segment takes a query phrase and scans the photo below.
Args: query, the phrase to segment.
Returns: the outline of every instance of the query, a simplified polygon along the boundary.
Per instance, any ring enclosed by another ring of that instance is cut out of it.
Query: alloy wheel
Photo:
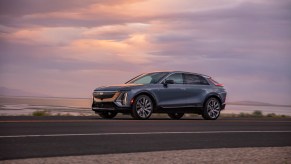
[[[202,113],[202,117],[207,120],[214,120],[218,118],[220,114],[221,109],[221,105],[219,100],[217,98],[213,98],[213,97],[209,99],[208,99],[205,104],[204,109]]]
[[[142,96],[137,97],[136,102],[134,107],[133,116],[138,119],[146,119],[150,117],[153,111],[153,105],[152,101],[149,97],[145,95],[140,95]]]

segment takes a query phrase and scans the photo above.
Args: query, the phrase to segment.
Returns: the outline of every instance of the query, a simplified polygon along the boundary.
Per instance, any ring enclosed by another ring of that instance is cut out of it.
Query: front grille
[[[96,91],[93,93],[94,101],[97,102],[112,102],[118,97],[120,93],[115,91]]]
[[[96,91],[98,92],[94,92],[94,97],[98,99],[103,99],[112,98],[115,94],[117,92],[108,92]]]
[[[102,102],[104,103],[95,103],[91,106],[93,107],[102,108],[110,108],[110,109],[114,108],[114,104],[112,103],[106,102]]]

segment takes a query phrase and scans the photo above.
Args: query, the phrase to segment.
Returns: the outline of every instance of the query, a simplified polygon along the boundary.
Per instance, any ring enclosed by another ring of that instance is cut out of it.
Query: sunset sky
[[[20,90],[37,94],[60,97],[90,97],[93,89],[99,86],[123,83],[132,77],[140,73],[160,70],[177,70],[201,73],[209,75],[218,81],[224,84],[229,94],[228,101],[241,101],[248,100],[266,102],[278,104],[291,104],[291,1],[285,0],[68,0],[0,0],[0,87]]]

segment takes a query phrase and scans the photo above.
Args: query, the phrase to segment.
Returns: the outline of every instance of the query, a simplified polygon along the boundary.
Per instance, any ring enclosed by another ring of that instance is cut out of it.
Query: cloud
[[[69,96],[73,94],[69,88],[78,88],[79,95],[86,96],[90,89],[102,85],[122,82],[139,73],[157,70],[183,70],[207,74],[224,83],[229,92],[229,100],[248,100],[267,101],[273,103],[290,104],[291,63],[291,33],[289,29],[291,25],[290,1],[284,0],[280,1],[270,0],[228,0],[216,1],[212,0],[198,1],[169,1],[142,0],[116,1],[117,0],[84,1],[74,0],[70,3],[65,2],[39,1],[28,0],[17,3],[13,1],[1,1],[0,20],[0,57],[1,61],[0,80],[0,85],[11,88],[33,90],[33,88],[59,96]],[[14,79],[19,78],[24,79],[21,83]]]
[[[70,0],[70,2],[65,1],[53,0],[48,1],[30,0],[21,1],[15,0],[5,0],[0,2],[1,9],[0,11],[0,15],[17,15],[27,15],[37,13],[45,13],[62,11],[63,12],[71,10],[76,10],[88,7],[95,4],[100,5],[105,5],[114,6],[117,4],[115,3],[121,4],[132,3],[137,1],[135,0],[83,0]]]
[[[146,40],[145,35],[132,35],[127,39],[122,41],[106,40],[99,40],[89,39],[77,40],[73,42],[67,47],[64,48],[64,49],[73,53],[69,55],[65,55],[69,58],[72,58],[78,60],[97,61],[102,63],[106,63],[111,62],[113,58],[121,61],[133,63],[145,63],[148,61],[147,56],[144,51],[145,51],[149,48],[149,44]]]

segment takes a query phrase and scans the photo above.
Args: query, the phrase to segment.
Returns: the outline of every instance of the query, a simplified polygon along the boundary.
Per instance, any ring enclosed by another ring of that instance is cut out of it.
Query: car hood
[[[117,84],[119,85],[104,86],[96,88],[94,91],[116,91],[129,90],[136,87],[141,86],[143,86],[143,84]]]

